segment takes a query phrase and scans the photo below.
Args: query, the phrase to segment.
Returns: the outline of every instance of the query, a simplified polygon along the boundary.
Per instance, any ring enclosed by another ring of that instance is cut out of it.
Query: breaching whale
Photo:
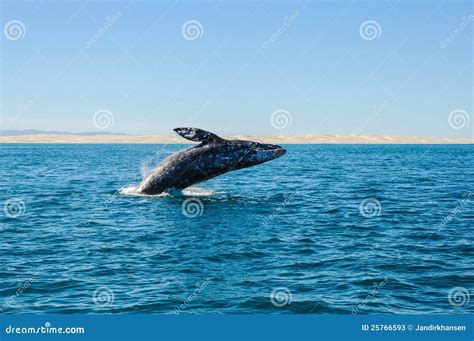
[[[174,131],[184,138],[196,142],[200,142],[200,144],[178,152],[168,157],[143,179],[137,190],[139,193],[153,195],[174,190],[180,190],[228,172],[257,165],[280,157],[285,154],[286,150],[277,145],[257,143],[252,141],[236,140],[226,140],[210,132],[196,128],[175,128]]]

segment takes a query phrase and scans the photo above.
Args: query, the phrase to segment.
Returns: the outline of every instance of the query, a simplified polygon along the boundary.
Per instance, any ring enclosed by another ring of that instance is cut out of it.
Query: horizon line
[[[23,136],[42,136],[46,135],[53,136],[125,136],[135,137],[152,136],[162,137],[175,136],[179,138],[172,130],[170,133],[136,133],[124,132],[102,131],[86,131],[76,132],[53,130],[29,129],[15,129],[1,130],[0,128],[0,136],[6,137]],[[294,133],[279,133],[278,132],[270,134],[235,133],[233,134],[223,134],[224,137],[250,136],[273,137],[320,137],[324,136],[339,137],[379,137],[406,138],[429,139],[471,140],[474,140],[474,136],[468,137],[429,136],[425,135],[395,134],[365,133],[318,133],[318,132],[302,134]]]

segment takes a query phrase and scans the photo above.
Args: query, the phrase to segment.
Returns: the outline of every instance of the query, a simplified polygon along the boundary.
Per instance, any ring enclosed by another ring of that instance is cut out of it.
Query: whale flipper
[[[180,128],[175,128],[174,131],[182,137],[189,140],[196,142],[201,142],[204,144],[223,141],[224,139],[210,132],[197,128],[185,127]]]

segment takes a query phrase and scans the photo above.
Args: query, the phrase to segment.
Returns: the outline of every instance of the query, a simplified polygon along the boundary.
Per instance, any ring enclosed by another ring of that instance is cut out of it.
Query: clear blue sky
[[[223,134],[307,134],[312,133],[345,134],[359,133],[459,137],[471,137],[473,133],[472,100],[473,20],[469,18],[474,12],[470,1],[361,1],[312,2],[194,1],[159,2],[145,1],[80,1],[68,2],[35,0],[26,2],[2,1],[1,21],[3,30],[9,21],[18,20],[25,26],[18,39],[8,39],[5,31],[1,36],[2,97],[1,104],[3,125],[10,129],[40,129],[73,131],[99,131],[93,124],[94,113],[104,108],[113,113],[114,123],[107,131],[137,133],[169,133],[172,128],[185,125],[197,126]],[[282,108],[291,114],[291,126],[276,130],[270,121],[271,113]],[[202,26],[202,36],[192,40],[183,38],[182,25],[189,20],[197,20]],[[469,125],[463,124],[460,129],[453,129],[447,120],[453,109],[468,112]],[[369,19],[377,23],[375,40],[360,34],[360,25]],[[446,44],[446,38],[462,25],[463,19],[467,26]],[[101,28],[119,11],[121,16],[100,34]],[[270,45],[267,41],[274,33],[276,37]],[[97,33],[99,38],[91,44],[91,40]],[[283,24],[293,16],[288,25]]]

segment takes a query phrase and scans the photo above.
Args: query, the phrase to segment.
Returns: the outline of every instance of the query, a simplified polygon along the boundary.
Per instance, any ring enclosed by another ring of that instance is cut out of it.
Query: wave
[[[203,196],[201,197],[216,195],[214,194],[219,194],[224,193],[214,190],[215,189],[196,187],[188,187],[190,188],[183,189],[181,192],[182,195],[187,196],[194,196],[192,197],[199,196]]]
[[[117,191],[121,194],[127,196],[155,197],[183,196],[200,197],[204,197],[211,196],[217,194],[223,193],[213,189],[197,187],[191,187],[181,190],[177,190],[169,192],[165,192],[157,195],[150,195],[137,192],[138,186],[130,186],[122,187]]]
[[[123,187],[118,190],[119,193],[126,196],[130,196],[149,197],[164,197],[172,195],[166,192],[162,193],[161,193],[157,195],[153,195],[145,194],[138,192],[137,193],[138,186],[126,186],[128,187]]]

